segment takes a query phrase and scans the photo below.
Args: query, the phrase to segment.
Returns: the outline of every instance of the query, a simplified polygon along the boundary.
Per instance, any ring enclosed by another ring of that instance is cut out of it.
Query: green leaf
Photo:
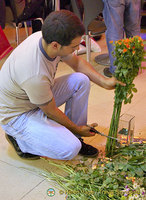
[[[119,169],[122,170],[125,166],[125,164],[121,164],[120,162],[119,167]]]
[[[115,185],[113,185],[113,189],[115,190],[118,189],[119,185],[117,184]]]
[[[142,177],[144,174],[143,170],[140,168],[139,168],[135,171],[138,176]]]
[[[146,164],[142,164],[144,165],[141,165],[142,170],[146,172]]]
[[[113,179],[110,177],[106,179],[103,183],[103,185],[107,185],[112,182]]]
[[[126,200],[126,198],[127,197],[123,196],[122,195],[121,200]]]
[[[136,88],[132,88],[132,90],[135,94],[137,91],[137,89]]]

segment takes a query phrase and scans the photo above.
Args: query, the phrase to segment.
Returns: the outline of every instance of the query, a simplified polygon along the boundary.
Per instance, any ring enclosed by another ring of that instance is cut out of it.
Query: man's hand
[[[104,88],[108,89],[111,90],[109,89],[114,89],[116,85],[116,84],[120,84],[122,86],[126,86],[126,84],[120,81],[119,81],[114,77],[110,78],[107,78],[104,84]]]
[[[83,137],[90,137],[95,135],[95,133],[94,132],[90,132],[90,127],[86,126],[79,126],[79,130],[77,134]]]
[[[95,135],[96,133],[90,131],[91,127],[93,127],[93,128],[97,126],[99,124],[96,123],[94,123],[89,126],[79,126],[79,130],[77,134],[82,136],[85,137],[90,137]]]

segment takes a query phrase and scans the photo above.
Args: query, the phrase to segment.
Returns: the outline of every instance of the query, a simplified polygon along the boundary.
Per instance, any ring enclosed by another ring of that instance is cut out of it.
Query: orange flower
[[[112,41],[108,42],[111,44],[114,42]]]
[[[144,45],[142,42],[141,44],[142,48]]]
[[[135,46],[133,46],[132,49],[135,49]]]
[[[135,51],[132,52],[134,56],[135,52]]]
[[[127,52],[127,49],[124,48],[123,51],[123,53]]]
[[[133,183],[135,181],[135,177],[128,177],[126,176],[127,181],[128,180],[132,180]]]
[[[129,48],[130,47],[129,44],[126,44],[126,47]]]
[[[137,36],[140,41],[143,39],[139,36]]]
[[[121,45],[122,44],[119,40],[118,44]]]
[[[125,43],[129,43],[129,39],[127,39],[129,38],[125,39]]]
[[[114,42],[112,41],[108,42],[111,44]]]
[[[132,177],[132,181],[134,184],[135,180],[135,177]]]

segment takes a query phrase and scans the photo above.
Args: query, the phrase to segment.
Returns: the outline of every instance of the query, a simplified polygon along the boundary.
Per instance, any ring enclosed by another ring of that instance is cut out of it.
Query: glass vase
[[[117,137],[119,140],[119,145],[122,146],[129,145],[133,143],[134,132],[135,122],[135,116],[128,114],[124,114],[120,116],[119,124],[118,129]]]

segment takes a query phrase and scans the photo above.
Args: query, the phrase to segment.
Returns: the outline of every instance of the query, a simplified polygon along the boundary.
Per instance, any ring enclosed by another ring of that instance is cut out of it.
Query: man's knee
[[[79,81],[81,85],[88,89],[90,89],[90,80],[89,79],[85,74],[81,73],[77,73],[78,79],[78,83]]]
[[[81,148],[81,143],[77,138],[76,142],[68,144],[65,148],[64,146],[65,150],[64,149],[61,153],[60,151],[59,158],[57,159],[64,160],[70,160],[74,158],[76,156],[77,156]]]

